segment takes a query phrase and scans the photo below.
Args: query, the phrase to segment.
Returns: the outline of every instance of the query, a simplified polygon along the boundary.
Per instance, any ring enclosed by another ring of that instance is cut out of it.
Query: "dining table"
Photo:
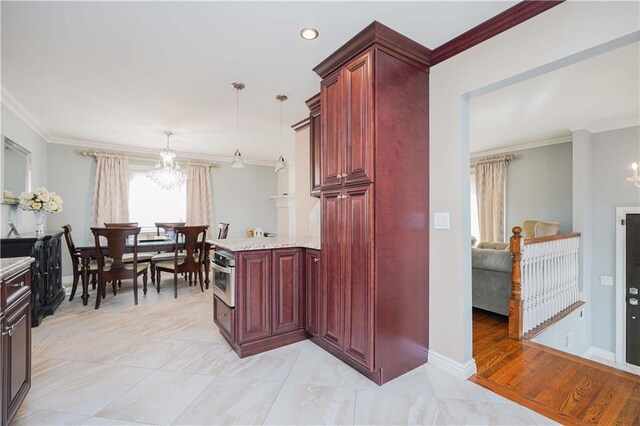
[[[87,245],[76,246],[76,249],[79,253],[81,260],[82,302],[85,307],[88,303],[89,295],[88,287],[89,287],[90,264],[91,260],[97,258],[97,250],[95,242],[91,243],[87,242]],[[143,253],[154,252],[158,253],[165,252],[173,252],[176,248],[181,251],[185,248],[184,242],[178,241],[177,246],[175,240],[171,238],[166,238],[162,239],[150,239],[146,240],[142,239],[138,239],[137,249],[138,253]],[[205,240],[204,261],[205,266],[210,264],[210,251],[214,249],[214,243]],[[209,267],[204,267],[205,285],[208,290],[210,284],[209,273]],[[127,253],[132,253],[134,248],[133,241],[127,241],[125,251]],[[109,250],[107,245],[101,245],[101,251],[105,254],[109,255]]]

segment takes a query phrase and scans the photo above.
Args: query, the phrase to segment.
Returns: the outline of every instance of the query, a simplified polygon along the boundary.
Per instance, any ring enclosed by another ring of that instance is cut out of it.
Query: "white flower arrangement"
[[[19,198],[19,206],[22,210],[29,211],[43,211],[49,213],[57,213],[63,210],[62,206],[63,202],[60,196],[55,194],[55,192],[49,192],[46,188],[42,187],[32,192],[23,192]]]

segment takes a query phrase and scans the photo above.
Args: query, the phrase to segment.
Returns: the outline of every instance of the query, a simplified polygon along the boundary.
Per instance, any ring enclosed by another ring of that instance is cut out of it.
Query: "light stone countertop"
[[[18,257],[14,258],[0,258],[0,279],[4,279],[4,278],[9,276],[31,264],[35,259],[31,257]]]
[[[320,237],[275,237],[236,238],[208,240],[216,247],[233,252],[270,249],[289,248],[297,247],[301,248],[320,249]]]

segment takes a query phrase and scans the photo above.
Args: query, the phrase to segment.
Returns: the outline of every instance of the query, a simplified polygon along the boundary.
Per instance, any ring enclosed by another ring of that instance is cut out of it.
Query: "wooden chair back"
[[[183,253],[186,253],[186,257],[183,262],[184,267],[181,269],[189,269],[188,264],[201,265],[204,259],[204,254],[206,242],[206,235],[208,226],[204,225],[200,225],[196,226],[180,226],[175,228],[176,238],[175,262],[177,265],[178,257],[178,247],[179,241],[184,241],[184,246]],[[197,260],[193,257],[197,251]]]
[[[104,223],[105,227],[108,228],[133,228],[138,227],[138,223],[136,222],[130,222],[126,223]]]
[[[224,223],[220,222],[218,226],[219,227],[218,238],[219,239],[226,239],[227,237],[229,225],[229,223]]]
[[[92,227],[91,230],[94,236],[98,261],[98,272],[101,276],[101,281],[110,281],[118,279],[130,278],[136,276],[137,272],[138,236],[141,230],[141,227],[127,227],[105,228]],[[126,241],[129,236],[134,236],[133,253],[133,269],[125,269],[125,263],[121,260],[126,251]],[[105,259],[108,256],[111,260],[109,271],[104,271]],[[107,240],[107,251],[101,244],[101,237]]]
[[[76,250],[76,248],[71,235],[72,229],[71,224],[63,225],[65,240],[71,257],[73,268],[74,266],[74,271],[77,270],[78,265],[79,261],[79,256]]]
[[[171,236],[175,235],[175,228],[178,227],[185,226],[187,222],[155,222],[155,225],[157,229],[157,236],[161,236],[160,235],[161,228],[163,231],[164,229],[165,235]],[[169,235],[172,234],[174,235]]]

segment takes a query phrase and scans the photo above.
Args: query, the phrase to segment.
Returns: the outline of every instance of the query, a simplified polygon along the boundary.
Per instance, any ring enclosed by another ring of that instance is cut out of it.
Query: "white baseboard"
[[[582,357],[590,359],[592,355],[611,361],[615,362],[616,358],[614,352],[593,346],[592,346],[587,349]]]
[[[73,282],[73,276],[63,276],[62,279],[62,284],[72,284]]]
[[[475,361],[473,358],[465,363],[460,363],[448,357],[429,349],[428,358],[428,363],[449,373],[461,379],[466,379],[475,374],[477,370]]]

